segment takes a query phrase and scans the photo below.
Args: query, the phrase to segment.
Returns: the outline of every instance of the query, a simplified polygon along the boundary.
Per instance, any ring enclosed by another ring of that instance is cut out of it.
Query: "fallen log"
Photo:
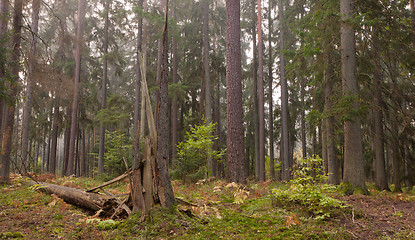
[[[106,205],[111,205],[110,201],[111,202],[115,202],[114,198],[109,196],[100,194],[87,192],[83,190],[79,189],[62,186],[48,183],[35,183],[31,183],[36,186],[37,190],[49,194],[54,194],[68,203],[82,208],[88,210],[97,211],[101,209]]]

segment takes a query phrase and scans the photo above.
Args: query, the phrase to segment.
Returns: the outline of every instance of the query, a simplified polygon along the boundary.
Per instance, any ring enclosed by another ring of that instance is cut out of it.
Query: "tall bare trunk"
[[[380,63],[380,57],[378,53],[380,49],[380,43],[378,37],[378,33],[377,28],[373,35],[374,53],[375,54],[374,59],[375,64],[373,80],[373,85],[374,107],[373,111],[374,125],[374,133],[375,161],[374,165],[375,169],[375,181],[377,189],[382,190],[389,189],[386,176],[385,157],[384,142],[383,123],[382,90],[381,84],[382,80],[382,75]]]
[[[106,0],[104,8],[105,16],[104,32],[104,36],[103,51],[104,49],[103,58],[103,67],[102,88],[101,109],[106,109],[107,88],[108,68],[108,45],[109,25],[109,21],[110,1]],[[100,141],[99,150],[98,169],[98,173],[100,174],[104,173],[104,165],[105,143],[105,128],[104,123],[101,123],[100,130]]]
[[[26,92],[26,96],[24,104],[23,114],[22,131],[22,145],[21,147],[22,153],[21,157],[23,162],[27,164],[28,144],[29,140],[30,124],[30,119],[32,108],[32,90],[34,82],[34,75],[36,60],[36,50],[38,30],[39,16],[40,7],[41,1],[39,0],[33,0],[32,5],[32,12],[31,35],[31,48],[29,58],[29,66],[28,71],[29,74],[27,80]]]
[[[76,44],[76,51],[75,56],[76,64],[73,99],[71,119],[71,132],[70,136],[68,164],[66,174],[68,176],[74,174],[74,168],[75,146],[75,142],[78,136],[77,132],[78,114],[79,90],[79,86],[81,70],[81,55],[82,33],[82,25],[83,17],[82,0],[78,0],[78,22]]]
[[[270,0],[268,4],[268,49],[269,53],[268,66],[268,94],[269,116],[269,120],[268,118],[269,126],[269,137],[270,159],[270,178],[275,180],[275,176],[274,153],[274,130],[273,119],[274,121],[273,114],[273,66],[274,58],[273,60],[272,37],[272,30],[273,22],[271,14],[272,14],[271,10],[273,6],[272,3],[274,1]]]
[[[325,130],[323,130],[327,136],[322,140],[326,142],[326,153],[328,174],[328,183],[338,185],[340,182],[339,165],[336,156],[335,141],[335,137],[334,130],[335,122],[334,116],[330,115],[325,120]],[[327,68],[324,75],[325,79],[325,112],[328,113],[330,112],[333,106],[332,98],[333,96],[333,79],[334,75],[332,59],[331,47],[328,47],[326,58],[327,63],[326,64]]]
[[[166,0],[165,7],[165,21],[162,40],[162,72],[160,82],[160,96],[158,108],[159,109],[157,131],[157,162],[158,176],[160,176],[158,186],[158,193],[163,207],[172,207],[175,203],[173,191],[169,175],[169,127],[169,118],[168,95],[168,71],[168,16],[168,0]]]
[[[1,0],[0,3],[0,48],[5,50],[6,48],[7,50],[7,37],[8,25],[9,17],[8,19],[9,11],[9,0]],[[3,124],[7,121],[5,112],[5,108],[4,99],[0,97],[0,143],[2,142],[3,132],[5,128],[5,124]],[[1,63],[0,68],[0,87],[4,87],[5,82],[4,78],[6,74],[4,63]]]
[[[290,152],[289,147],[290,146],[289,141],[289,130],[288,95],[288,88],[286,76],[285,71],[285,58],[284,54],[285,46],[285,40],[284,5],[284,0],[279,0],[279,10],[280,32],[280,71],[281,93],[281,99],[282,121],[282,125],[283,157],[282,161],[283,165],[282,172],[282,180],[286,181],[291,179]]]
[[[253,50],[253,62],[252,60],[253,68],[253,94],[252,92],[253,100],[253,109],[252,107],[253,114],[254,136],[254,146],[255,176],[256,180],[259,180],[260,172],[260,164],[259,141],[259,128],[258,95],[258,61],[257,63],[258,58],[257,55],[258,55],[256,27],[257,18],[256,11],[256,0],[252,0],[252,19],[253,17],[252,26]]]
[[[54,112],[53,117],[52,130],[51,141],[52,139],[50,151],[49,170],[50,173],[54,174],[56,173],[57,153],[58,131],[59,111],[59,98],[55,96]]]
[[[178,131],[178,103],[177,96],[173,96],[172,103],[172,157],[172,161],[176,159],[177,157]],[[173,84],[177,84],[178,82],[178,45],[177,38],[173,37],[172,43],[173,59],[173,77]],[[177,22],[177,2],[173,8],[173,17]]]
[[[0,162],[1,166],[0,173],[0,183],[9,181],[10,171],[10,158],[12,147],[12,139],[14,124],[15,107],[17,95],[17,86],[19,81],[20,63],[19,65],[20,53],[21,33],[22,21],[23,15],[22,17],[23,0],[15,0],[14,5],[13,27],[13,31],[12,42],[13,49],[11,60],[11,64],[12,82],[10,87],[11,89],[10,94],[7,96],[10,102],[7,108],[7,118],[5,131],[3,132],[2,145],[0,156]]]
[[[341,31],[341,56],[343,92],[344,96],[349,97],[358,96],[357,69],[356,66],[356,51],[355,32],[352,25],[349,20],[353,15],[355,13],[353,0],[340,0],[340,7],[342,19],[340,31]],[[345,149],[344,156],[344,181],[350,183],[353,188],[358,187],[362,188],[364,192],[367,192],[365,181],[363,153],[360,116],[355,115],[350,117],[350,119],[346,120],[344,126],[345,135],[344,142]],[[357,110],[359,108],[358,103],[355,99],[352,103],[353,110]]]
[[[240,38],[241,34],[240,21],[240,0],[226,0],[226,62],[227,96],[227,180],[233,182],[245,182],[245,171],[246,167],[244,161],[244,137],[243,122],[242,99],[242,88],[241,65],[241,42]]]
[[[263,50],[262,27],[262,7],[261,0],[258,0],[257,3],[258,27],[258,101],[259,123],[259,181],[265,181],[265,127],[264,106],[264,90],[263,67]]]

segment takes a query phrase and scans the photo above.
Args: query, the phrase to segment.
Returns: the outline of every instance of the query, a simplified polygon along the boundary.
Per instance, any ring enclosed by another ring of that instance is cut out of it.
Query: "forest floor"
[[[185,185],[178,181],[173,182],[175,196],[193,204],[195,206],[179,206],[171,210],[156,208],[149,214],[144,222],[139,222],[139,215],[133,215],[128,219],[113,222],[95,218],[89,213],[68,204],[56,197],[38,192],[20,177],[14,176],[12,184],[0,187],[0,239],[136,239],[415,239],[415,195],[409,192],[399,194],[375,191],[370,187],[370,196],[358,195],[344,196],[336,192],[330,196],[342,201],[344,207],[330,210],[330,215],[322,219],[310,213],[305,206],[298,203],[286,205],[276,204],[272,189],[287,188],[286,184],[281,184],[268,182],[241,186],[220,181],[212,181],[201,184]],[[87,188],[97,185],[101,182],[88,178],[61,178],[57,179],[45,174],[41,180],[73,187]],[[128,191],[128,183],[123,182],[112,186],[109,191],[120,193]]]

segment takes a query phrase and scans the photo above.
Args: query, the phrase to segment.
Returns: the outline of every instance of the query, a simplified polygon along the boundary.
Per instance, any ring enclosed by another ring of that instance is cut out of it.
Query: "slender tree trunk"
[[[54,174],[56,173],[57,153],[58,133],[59,110],[59,98],[55,96],[55,102],[53,119],[52,130],[52,136],[51,134],[52,141],[50,153],[49,170],[50,173]]]
[[[241,66],[241,42],[240,37],[241,33],[240,22],[240,0],[226,0],[226,62],[227,96],[227,180],[231,182],[245,182],[245,176],[244,149],[243,111],[242,110],[242,89]]]
[[[36,50],[38,30],[39,16],[40,7],[41,3],[41,0],[33,0],[32,5],[32,12],[31,35],[31,48],[29,58],[29,74],[27,80],[26,92],[26,96],[24,104],[23,114],[22,131],[22,145],[21,147],[22,153],[21,157],[23,162],[26,163],[28,162],[27,158],[30,127],[30,120],[32,108],[32,90],[34,82],[34,73],[36,61]]]
[[[65,175],[67,171],[68,165],[69,153],[70,135],[70,127],[66,127],[65,129],[64,142],[64,151],[63,162],[62,171],[62,175]],[[68,109],[67,111],[68,113],[68,117],[71,110]]]
[[[212,114],[211,91],[210,69],[209,48],[209,0],[204,0],[203,5],[203,55],[204,69],[205,75],[204,73],[205,87],[205,110],[206,124],[209,125],[212,121]],[[214,176],[216,175],[216,165],[212,163],[212,158],[208,158],[208,165]]]
[[[252,19],[253,17],[252,26],[253,50],[253,93],[252,92],[253,98],[253,110],[252,108],[253,114],[254,136],[254,140],[255,172],[255,176],[256,180],[259,180],[260,174],[260,164],[259,141],[259,118],[258,105],[259,107],[258,98],[258,71],[257,52],[258,50],[257,45],[256,24],[257,20],[256,9],[256,0],[252,0]]]
[[[281,92],[281,98],[282,120],[282,129],[283,153],[283,157],[282,161],[283,165],[282,172],[282,180],[287,181],[291,178],[290,153],[289,148],[289,130],[288,95],[288,91],[287,80],[285,74],[285,58],[284,54],[285,46],[285,34],[284,11],[284,0],[279,0],[279,9],[280,31],[280,70]]]
[[[346,97],[358,96],[357,70],[356,63],[356,51],[355,32],[352,25],[348,20],[352,18],[355,11],[353,0],[340,0],[340,7],[342,18],[340,32],[341,30],[341,54],[343,93]],[[364,192],[367,192],[365,181],[363,153],[361,127],[361,121],[359,116],[355,115],[346,120],[344,126],[345,135],[344,142],[345,149],[344,156],[344,181],[350,183],[353,188],[358,187],[362,188]],[[357,110],[359,108],[358,103],[355,99],[352,103],[353,110]]]
[[[271,179],[275,179],[275,175],[274,154],[274,130],[273,119],[274,121],[273,114],[273,65],[274,59],[273,59],[272,36],[272,30],[273,22],[271,14],[272,14],[271,10],[273,6],[272,3],[274,2],[271,0],[268,3],[268,49],[269,53],[268,70],[268,94],[269,116],[269,137],[270,159],[270,175]]]
[[[140,155],[140,143],[139,124],[141,96],[140,94],[141,88],[140,86],[142,81],[141,76],[143,69],[141,69],[140,59],[143,57],[142,49],[143,41],[145,41],[144,30],[143,17],[142,17],[145,10],[144,4],[144,0],[139,0],[138,6],[143,13],[140,14],[138,22],[138,30],[137,53],[137,61],[136,84],[135,102],[134,115],[134,134],[133,157],[134,157],[132,178],[133,180],[133,188],[132,192],[133,206],[133,211],[135,212],[139,210],[146,212],[144,200],[141,183],[142,181],[142,177]]]
[[[86,147],[86,140],[85,127],[83,127],[81,131],[81,148],[80,165],[80,176],[85,177],[86,177],[86,160],[87,156]]]
[[[103,69],[102,88],[101,109],[106,109],[107,88],[108,68],[108,45],[109,23],[110,0],[106,0],[105,3],[104,10],[105,14],[104,35],[104,43],[103,50],[104,48],[103,65]],[[98,169],[98,173],[103,175],[104,171],[104,165],[105,143],[105,128],[104,123],[101,123],[100,130],[100,139],[99,152]]]
[[[375,178],[376,188],[379,190],[389,190],[386,175],[385,159],[384,140],[383,128],[382,97],[382,87],[381,89],[382,76],[381,67],[379,63],[380,59],[378,52],[380,49],[380,45],[378,37],[378,33],[379,32],[375,31],[373,42],[375,55],[374,58],[375,64],[373,82],[374,110],[373,108],[374,128],[375,164],[374,162],[375,170]]]
[[[158,40],[158,56],[156,78],[156,84],[157,86],[161,83],[160,82],[162,71],[162,38],[161,36]],[[155,109],[154,111],[155,123],[157,127],[158,123],[157,121],[159,120],[158,113],[159,110],[157,106],[159,106],[160,94],[160,90],[158,89],[156,90],[155,103]],[[165,6],[167,0],[160,0],[160,11],[162,12]]]
[[[7,96],[10,102],[8,107],[7,105],[7,119],[5,131],[3,132],[2,147],[0,154],[0,162],[1,166],[0,173],[0,183],[9,182],[10,170],[10,159],[12,147],[12,139],[14,124],[15,107],[17,95],[17,87],[19,80],[20,62],[19,64],[20,54],[21,32],[22,22],[23,14],[22,16],[23,0],[15,0],[14,5],[13,27],[13,31],[12,42],[13,50],[11,60],[11,67],[12,81],[10,94]]]
[[[172,157],[172,161],[176,160],[177,156],[178,133],[178,100],[176,95],[174,95],[172,101]],[[172,43],[173,59],[173,77],[173,84],[177,84],[178,82],[178,46],[177,37],[173,37]],[[173,6],[173,17],[177,22],[177,6]]]
[[[262,7],[261,0],[258,0],[257,3],[258,27],[258,101],[259,123],[259,181],[265,181],[265,127],[264,106],[265,103],[264,98],[264,89],[263,66],[263,50],[262,27]]]
[[[168,16],[168,0],[166,0],[165,9],[165,22],[163,31],[162,46],[162,69],[160,83],[160,96],[158,108],[159,109],[157,131],[157,166],[159,179],[158,186],[158,193],[162,207],[171,208],[175,203],[174,195],[169,175],[169,126],[168,89],[168,71]]]
[[[332,98],[333,96],[333,79],[334,75],[332,59],[331,47],[328,47],[327,58],[327,62],[326,64],[327,68],[325,72],[325,107],[325,111],[328,116],[325,120],[325,131],[326,135],[324,139],[326,142],[326,151],[328,174],[328,183],[338,185],[340,182],[339,165],[336,157],[335,140],[335,136],[334,132],[335,122],[334,116],[331,115],[330,112],[333,106]]]
[[[79,91],[79,87],[81,68],[81,54],[82,32],[82,25],[83,17],[82,0],[78,0],[78,25],[76,43],[76,54],[75,52],[76,68],[74,86],[73,100],[71,120],[71,131],[70,138],[69,151],[68,164],[66,174],[68,176],[74,174],[74,167],[75,147],[75,143],[77,136],[78,111]]]
[[[1,0],[0,3],[0,43],[1,43],[0,47],[2,51],[6,51],[7,47],[8,23],[9,19],[8,14],[9,16],[9,4],[10,4],[8,0]],[[3,124],[7,121],[6,116],[7,116],[6,111],[4,100],[1,96],[0,98],[0,143],[2,143],[3,133],[4,128],[5,130],[5,124]],[[5,81],[4,82],[4,78],[6,75],[6,69],[3,62],[2,64],[1,62],[0,69],[0,87],[4,87]],[[0,162],[1,160],[1,155],[0,157]],[[0,147],[1,149],[1,144]],[[0,170],[1,172],[1,167]]]

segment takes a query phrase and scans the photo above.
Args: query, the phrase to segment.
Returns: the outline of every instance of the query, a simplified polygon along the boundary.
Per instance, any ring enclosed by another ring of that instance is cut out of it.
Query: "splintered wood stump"
[[[40,185],[38,189],[39,191],[50,194],[54,194],[68,203],[88,210],[97,211],[104,208],[104,206],[112,205],[116,205],[116,202],[114,198],[109,196],[100,194],[87,192],[81,189],[71,188],[63,186],[47,183],[39,183],[36,185]]]

